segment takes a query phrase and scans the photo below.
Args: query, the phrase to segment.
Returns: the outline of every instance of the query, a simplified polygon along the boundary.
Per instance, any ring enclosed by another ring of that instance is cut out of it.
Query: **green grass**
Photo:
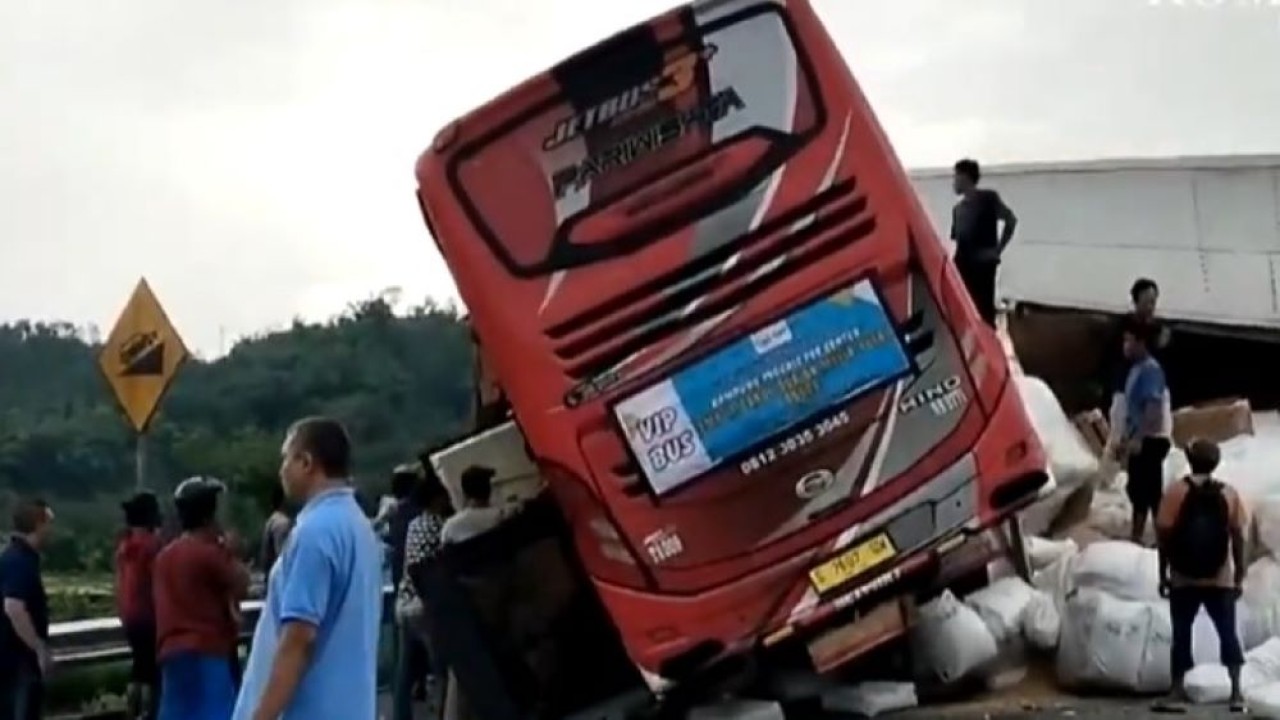
[[[109,575],[51,573],[43,577],[49,599],[51,622],[55,623],[101,617],[110,617],[115,615],[113,578]]]

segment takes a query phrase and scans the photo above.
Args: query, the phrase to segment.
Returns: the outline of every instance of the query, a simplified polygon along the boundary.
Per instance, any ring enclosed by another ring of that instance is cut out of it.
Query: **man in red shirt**
[[[216,519],[218,499],[225,488],[218,480],[195,477],[182,482],[175,492],[175,506],[183,533],[160,552],[155,562],[154,583],[161,684],[159,720],[228,720],[233,710],[237,691],[231,661],[237,649],[238,623],[232,610],[247,593],[250,572],[237,558],[234,539],[223,534]]]
[[[131,651],[132,663],[127,699],[129,719],[145,718],[155,720],[158,708],[156,652],[156,630],[152,583],[154,563],[160,548],[158,529],[161,523],[159,505],[153,494],[142,492],[122,503],[126,527],[117,544],[115,554],[115,591],[117,612]]]

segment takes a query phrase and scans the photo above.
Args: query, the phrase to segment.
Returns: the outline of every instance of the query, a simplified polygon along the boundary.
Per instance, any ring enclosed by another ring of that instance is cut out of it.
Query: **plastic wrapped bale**
[[[1035,590],[1024,580],[1016,576],[1000,578],[965,598],[965,604],[972,608],[984,622],[999,646],[1019,637],[1025,611],[1034,596]]]
[[[947,684],[960,680],[993,660],[999,654],[996,640],[977,612],[955,598],[948,590],[940,596],[919,608],[917,625],[912,629],[910,640],[915,676],[923,680],[938,681]]]
[[[1251,717],[1267,720],[1280,720],[1280,682],[1276,682],[1245,690],[1245,698],[1249,708]]]
[[[1075,568],[1079,555],[1073,554],[1062,558],[1046,568],[1036,572],[1033,576],[1032,581],[1033,587],[1051,596],[1060,615],[1065,611],[1065,600],[1076,588],[1074,580]]]
[[[1268,556],[1275,557],[1280,556],[1280,497],[1268,497],[1255,500],[1252,504],[1252,515],[1256,538],[1261,548]]]
[[[1241,685],[1246,694],[1269,684],[1280,682],[1280,638],[1270,640],[1246,653],[1244,665],[1241,670]],[[1199,664],[1183,678],[1186,689],[1193,702],[1200,704],[1220,703],[1228,700],[1230,695],[1230,682],[1227,669],[1216,663]]]
[[[1026,549],[1029,562],[1033,571],[1044,569],[1064,557],[1076,554],[1080,551],[1077,544],[1073,539],[1052,540],[1035,536],[1028,536],[1026,542]]]
[[[1169,682],[1169,657],[1171,638],[1167,609],[1155,603],[1121,600],[1102,590],[1079,589],[1068,598],[1062,621],[1057,661],[1058,679],[1067,687],[1155,692],[1167,689]]]
[[[1047,531],[1077,489],[1095,478],[1099,470],[1099,460],[1090,450],[1048,386],[1037,377],[1016,376],[1015,381],[1031,422],[1044,448],[1049,465],[1049,472],[1054,482],[1054,489],[1023,512],[1022,516],[1025,531],[1032,534],[1041,534]]]
[[[1057,603],[1052,595],[1040,590],[1036,590],[1023,615],[1023,634],[1032,647],[1042,650],[1052,650],[1058,646],[1061,628],[1061,614]]]
[[[1092,479],[1098,471],[1098,460],[1088,448],[1075,426],[1066,415],[1053,392],[1041,379],[1017,375],[1015,381],[1033,426],[1045,449],[1053,475],[1060,487],[1073,488]]]
[[[1242,601],[1236,606],[1243,616],[1241,626],[1241,641],[1250,649],[1265,642],[1271,638],[1280,636],[1280,563],[1270,558],[1264,558],[1255,562],[1248,568],[1242,590]]]
[[[1159,561],[1156,551],[1124,541],[1106,541],[1092,544],[1084,549],[1079,555],[1074,568],[1074,585],[1079,588],[1090,588],[1104,591],[1121,599],[1136,601],[1159,601]]]

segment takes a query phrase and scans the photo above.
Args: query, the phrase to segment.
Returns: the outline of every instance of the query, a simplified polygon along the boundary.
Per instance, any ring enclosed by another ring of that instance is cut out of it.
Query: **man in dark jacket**
[[[996,289],[997,271],[1004,251],[1012,239],[1017,225],[1017,218],[995,190],[979,187],[981,172],[977,161],[963,158],[954,165],[953,190],[961,198],[953,209],[951,237],[955,244],[954,262],[975,306],[985,322],[994,328],[996,317]]]

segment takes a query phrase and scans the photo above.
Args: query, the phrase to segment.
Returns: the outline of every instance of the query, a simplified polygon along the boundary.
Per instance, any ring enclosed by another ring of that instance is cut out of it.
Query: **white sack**
[[[1079,557],[1078,553],[1061,558],[1050,566],[1034,573],[1032,577],[1033,588],[1052,597],[1060,615],[1065,611],[1065,600],[1076,588],[1074,579],[1075,567]]]
[[[1142,693],[1167,692],[1172,686],[1171,658],[1172,648],[1172,625],[1168,604],[1164,601],[1145,603],[1149,618],[1149,623],[1135,690]]]
[[[1280,682],[1280,638],[1272,638],[1261,645],[1245,653],[1245,667],[1250,669],[1252,673],[1264,683]]]
[[[1100,488],[1096,490],[1091,503],[1087,524],[1104,536],[1113,539],[1128,539],[1131,533],[1132,506],[1123,488],[1127,475],[1122,472],[1117,475],[1118,488]]]
[[[1257,531],[1257,539],[1266,553],[1273,557],[1280,555],[1280,497],[1266,497],[1255,500],[1252,504],[1252,513]]]
[[[1105,541],[1092,544],[1083,550],[1076,561],[1073,580],[1076,587],[1102,590],[1124,600],[1143,601],[1161,601],[1159,594],[1159,563],[1156,551],[1123,541]]]
[[[917,677],[950,683],[963,678],[978,668],[992,661],[998,654],[997,644],[992,634],[976,611],[956,599],[949,591],[945,591],[941,596],[919,608],[918,621],[911,633],[911,645]]]
[[[1023,615],[1023,633],[1029,643],[1037,649],[1050,650],[1058,646],[1061,627],[1061,616],[1057,602],[1051,594],[1036,589]]]
[[[1237,606],[1237,611],[1242,614],[1241,625],[1241,639],[1245,646],[1250,649],[1264,642],[1270,638],[1280,636],[1280,566],[1275,559],[1262,558],[1251,565],[1247,570],[1242,590],[1242,600]]]
[[[1049,566],[1063,557],[1080,552],[1077,544],[1073,539],[1051,540],[1035,536],[1028,536],[1026,540],[1026,551],[1032,570],[1039,570]]]
[[[1230,698],[1230,679],[1226,667],[1216,664],[1199,664],[1184,676],[1184,686],[1191,701],[1196,704],[1225,704]],[[1247,694],[1252,690],[1263,686],[1273,681],[1262,676],[1247,663],[1241,670],[1241,680],[1242,690]]]
[[[986,624],[997,644],[1002,644],[1018,636],[1022,627],[1023,614],[1034,595],[1034,589],[1020,577],[1012,576],[998,579],[981,589],[969,595],[964,601],[966,605],[974,609]]]
[[[915,684],[896,682],[865,682],[852,686],[846,686],[834,688],[823,693],[822,698],[823,709],[829,712],[844,713],[872,718],[882,714],[917,707],[918,701]]]
[[[1244,690],[1245,698],[1249,708],[1250,717],[1259,718],[1266,720],[1280,720],[1280,682],[1274,682],[1265,685]]]
[[[1214,704],[1228,701],[1230,694],[1230,682],[1228,673],[1226,668],[1217,664],[1203,664],[1195,667],[1184,676],[1184,686],[1189,699],[1196,704]]]
[[[1153,692],[1167,689],[1169,681],[1169,648],[1171,637],[1167,608],[1155,603],[1121,600],[1103,591],[1085,588],[1078,590],[1068,598],[1062,622],[1057,665],[1058,679],[1066,686]]]
[[[1065,414],[1052,390],[1039,378],[1018,376],[1014,378],[1030,420],[1046,452],[1053,475],[1060,487],[1073,488],[1091,479],[1098,472],[1098,460],[1088,448],[1075,426]]]

